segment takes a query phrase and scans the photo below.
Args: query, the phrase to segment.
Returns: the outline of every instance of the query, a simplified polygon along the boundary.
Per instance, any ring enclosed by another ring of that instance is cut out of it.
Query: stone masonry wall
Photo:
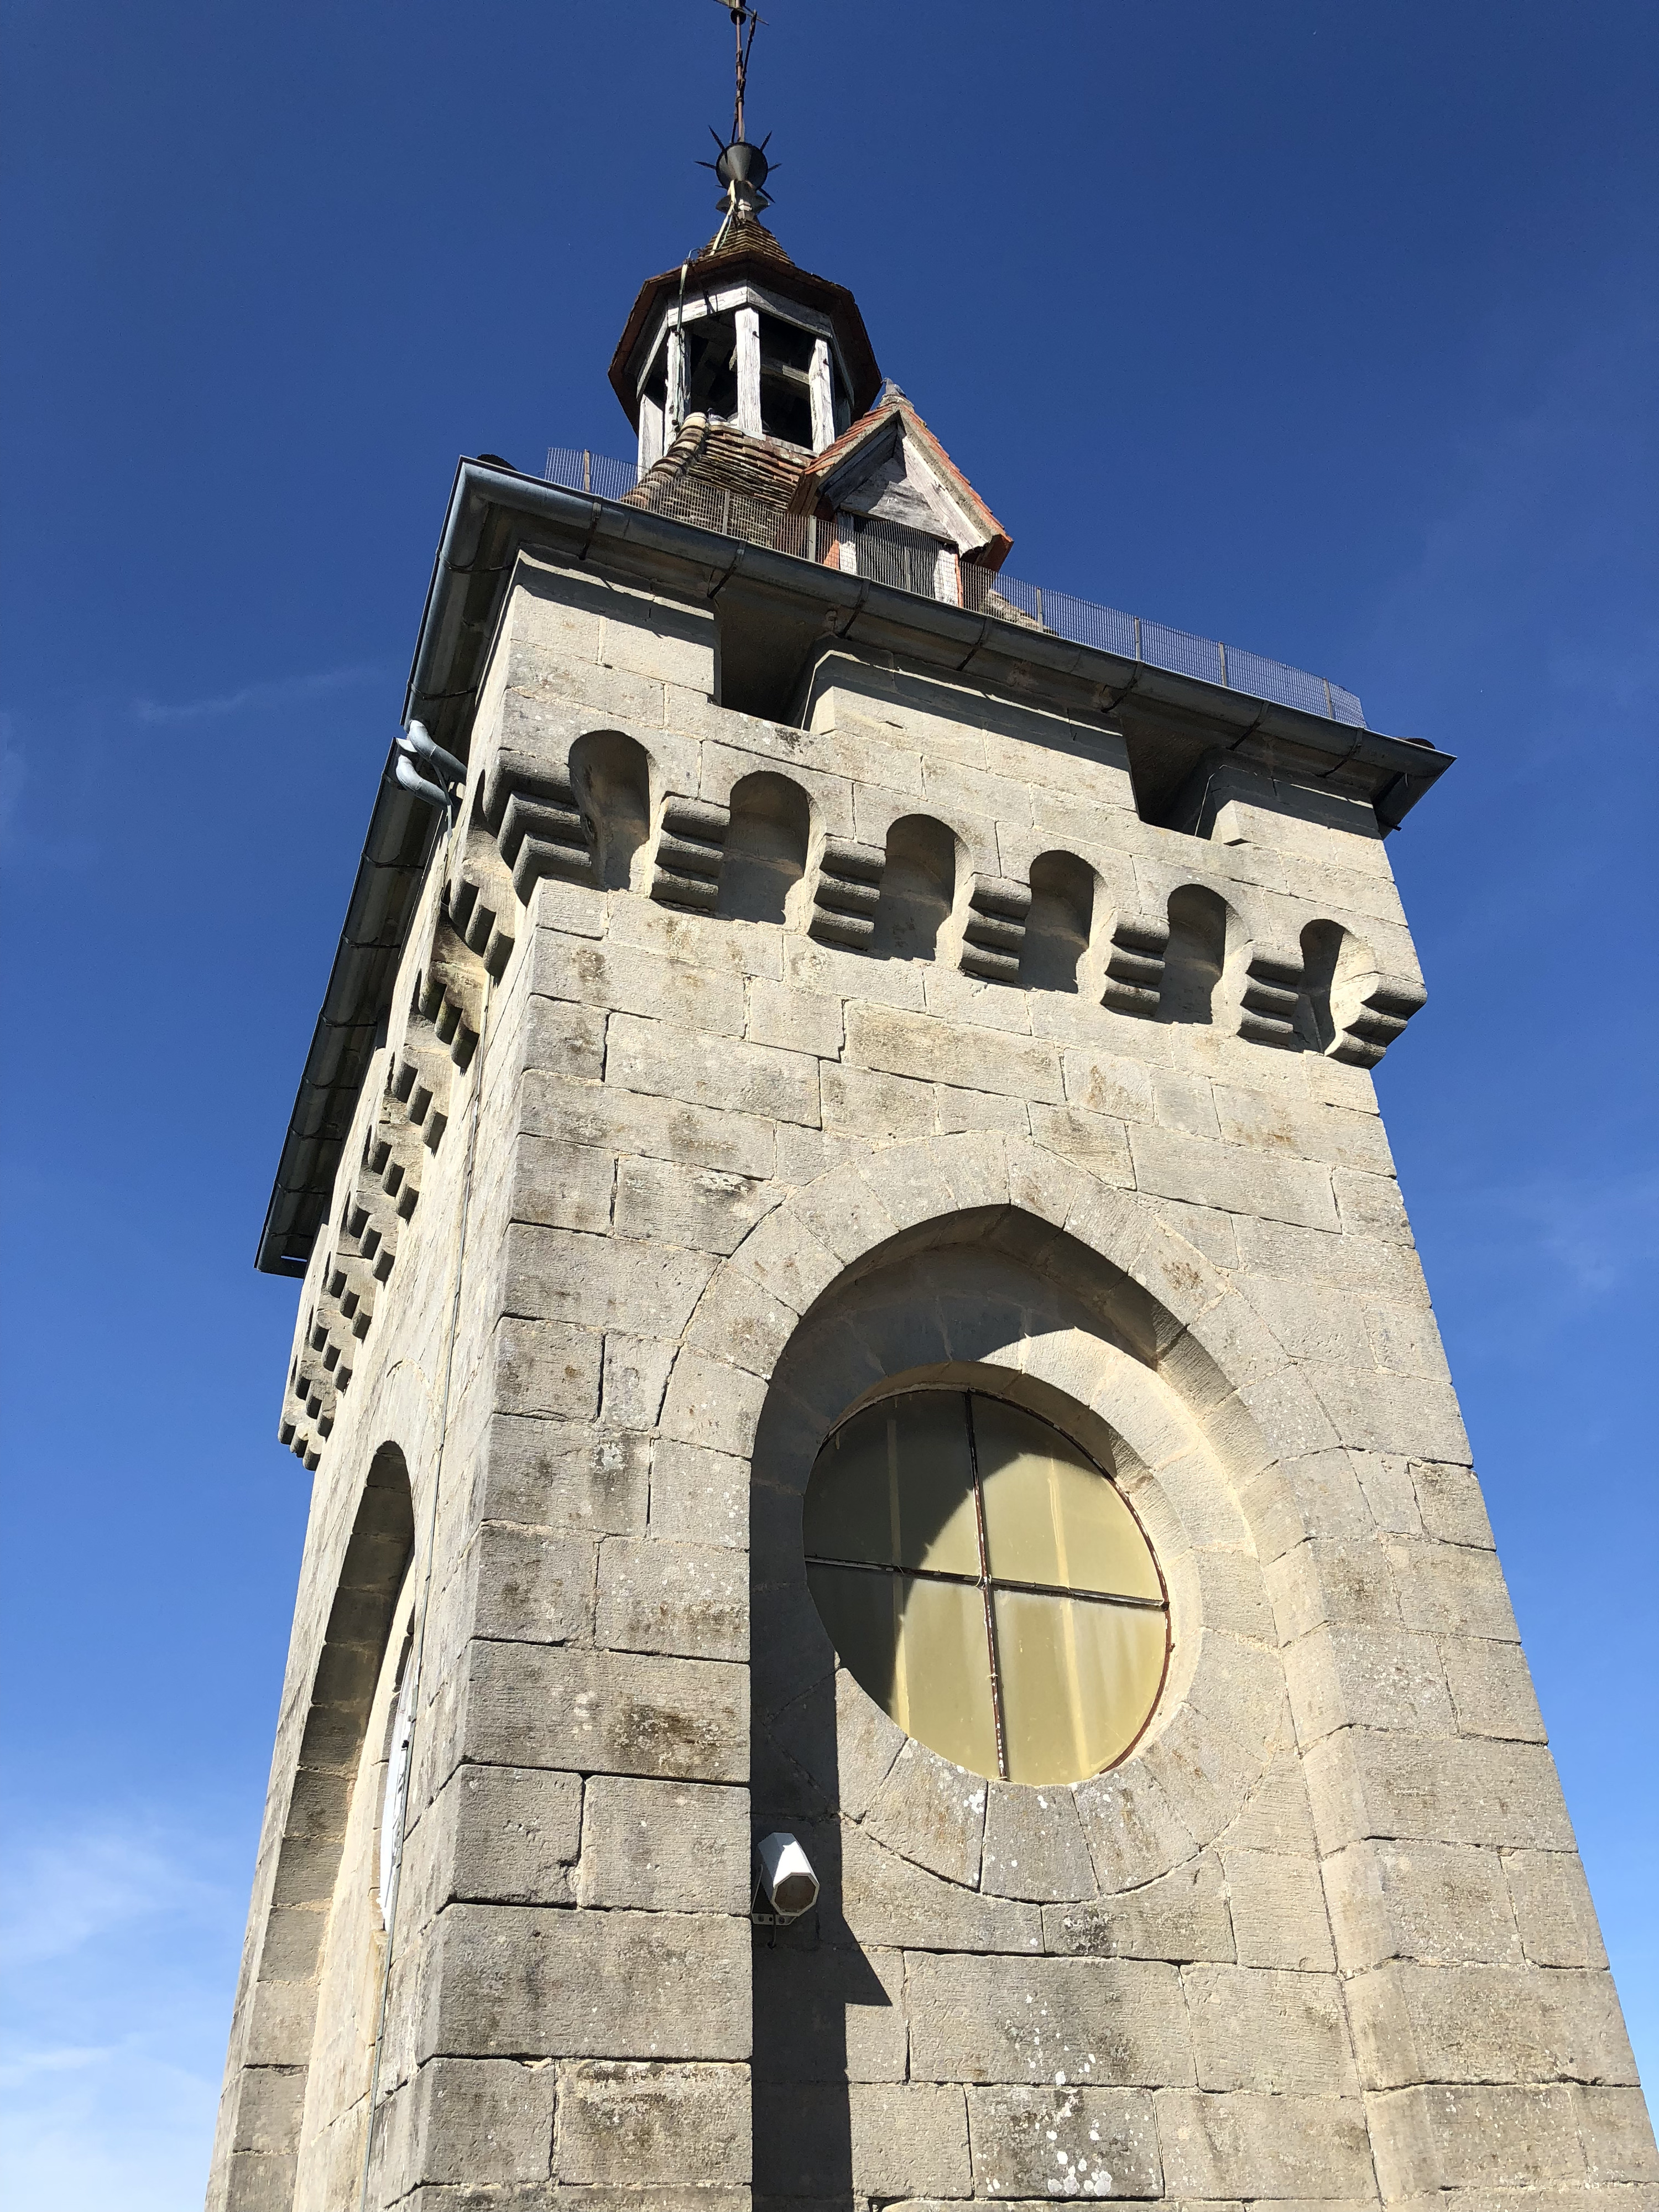
[[[1089,2197],[1198,2204],[1635,2204],[1656,2178],[1652,2139],[1390,1161],[1369,1072],[1423,995],[1382,843],[1364,800],[1218,761],[1187,836],[1140,821],[1121,737],[1077,710],[918,676],[826,641],[792,727],[715,707],[715,617],[583,571],[521,561],[475,719],[467,800],[431,881],[302,1300],[283,1428],[317,1480],[210,2203],[228,2207],[355,2207],[386,1941],[374,1896],[383,1735],[405,1642],[423,1619],[424,1656],[368,2201],[422,2212],[950,2203]],[[827,1427],[895,1376],[991,1381],[1085,1440],[1135,1501],[1170,1583],[1175,1654],[1155,1723],[1121,1768],[1066,1790],[981,1783],[903,1739],[836,1664],[804,1587],[798,1498]],[[395,1445],[409,1471],[415,1564],[337,1628],[370,1476]],[[780,1935],[749,1927],[752,1837],[781,1822],[802,1834],[825,1885],[817,1911]]]

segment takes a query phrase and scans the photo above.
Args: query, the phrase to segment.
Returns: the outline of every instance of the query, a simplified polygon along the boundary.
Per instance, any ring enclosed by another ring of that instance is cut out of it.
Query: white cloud
[[[368,665],[353,666],[248,684],[231,692],[184,702],[166,702],[141,698],[132,702],[135,717],[144,724],[181,724],[229,717],[247,711],[263,711],[293,705],[384,679],[384,670]]]
[[[0,1921],[0,1950],[12,1972],[63,1958],[102,1936],[159,1917],[195,1917],[216,1906],[219,1896],[155,1828],[144,1832],[112,1826],[58,1838],[40,1838],[10,1859],[10,1876]]]
[[[154,1820],[141,1808],[115,1808],[60,1828],[45,1825],[18,1838],[10,1852],[0,1942],[6,1960],[7,2032],[0,2045],[0,2134],[7,2203],[36,2212],[171,2212],[198,2202],[205,2182],[243,1906],[245,1869],[226,1864],[223,1822],[210,1820],[187,1829]]]

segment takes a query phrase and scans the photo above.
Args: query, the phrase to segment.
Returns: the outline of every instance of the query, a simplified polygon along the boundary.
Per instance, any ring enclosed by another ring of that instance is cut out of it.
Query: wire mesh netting
[[[639,477],[635,463],[582,449],[549,448],[544,478],[563,488],[591,493],[616,501],[635,489]]]
[[[1014,621],[1066,640],[1361,728],[1366,727],[1360,702],[1353,693],[1322,678],[1258,654],[997,572],[961,562],[939,541],[892,524],[842,514],[831,521],[783,513],[775,502],[684,477],[658,484],[647,480],[644,501],[653,512],[744,542],[867,577],[895,588]],[[564,488],[617,501],[641,488],[635,463],[582,449],[553,447],[548,452],[545,480]]]

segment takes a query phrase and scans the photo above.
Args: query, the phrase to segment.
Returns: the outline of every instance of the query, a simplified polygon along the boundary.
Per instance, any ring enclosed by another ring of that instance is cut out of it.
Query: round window
[[[811,1592],[842,1664],[905,1732],[974,1773],[1030,1784],[1071,1783],[1125,1758],[1148,1723],[1162,1686],[1170,1647],[1168,1595],[1139,1522],[1110,1480],[1068,1437],[1021,1408],[980,1394],[933,1389],[898,1395],[859,1411],[831,1434],[817,1459],[804,1504],[806,1565]]]

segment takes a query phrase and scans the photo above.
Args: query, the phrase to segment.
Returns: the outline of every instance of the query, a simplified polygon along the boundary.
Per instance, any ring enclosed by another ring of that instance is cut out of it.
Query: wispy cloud
[[[60,1838],[40,1838],[9,1856],[9,1876],[0,1917],[0,1952],[13,1972],[64,1958],[100,1937],[165,1917],[196,1917],[217,1908],[221,1893],[196,1871],[162,1831],[112,1825]]]
[[[32,1831],[10,1850],[0,1944],[6,1956],[7,2031],[0,2048],[0,2119],[8,2203],[37,2212],[167,2212],[199,2200],[209,2154],[242,1908],[241,1873],[222,1867],[222,1823],[188,1830],[151,1819],[142,1808],[107,1808],[98,1816]]]
[[[1659,1170],[1640,1170],[1598,1182],[1556,1182],[1522,1186],[1502,1194],[1501,1206],[1521,1225],[1526,1241],[1534,1243],[1565,1286],[1582,1295],[1601,1297],[1648,1271],[1659,1224]]]
[[[383,668],[362,665],[247,684],[233,691],[182,702],[160,702],[141,697],[133,702],[132,713],[141,723],[155,725],[176,725],[229,718],[244,713],[271,711],[386,679]]]

